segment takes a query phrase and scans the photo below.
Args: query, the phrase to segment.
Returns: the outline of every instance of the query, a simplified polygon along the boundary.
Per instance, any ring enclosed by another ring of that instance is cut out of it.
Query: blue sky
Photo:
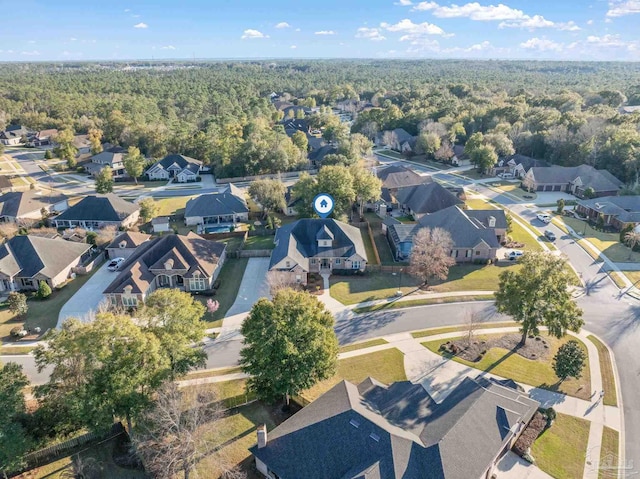
[[[402,0],[325,0],[316,2],[253,0],[165,0],[123,1],[59,0],[55,2],[26,0],[20,4],[21,15],[6,18],[0,31],[0,61],[88,60],[98,59],[225,58],[476,58],[590,60],[640,60],[640,0],[517,0],[465,2]],[[5,12],[12,10],[16,3],[3,2]]]

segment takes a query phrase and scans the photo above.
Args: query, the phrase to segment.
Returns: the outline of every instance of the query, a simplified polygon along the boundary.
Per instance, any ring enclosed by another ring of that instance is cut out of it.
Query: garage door
[[[561,185],[554,185],[553,191],[561,191],[562,187]]]

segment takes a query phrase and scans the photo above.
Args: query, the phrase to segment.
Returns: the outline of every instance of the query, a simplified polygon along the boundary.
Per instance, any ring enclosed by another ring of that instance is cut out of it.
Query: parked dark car
[[[548,230],[545,230],[544,235],[549,241],[553,242],[556,240],[556,236],[555,235],[552,231]]]

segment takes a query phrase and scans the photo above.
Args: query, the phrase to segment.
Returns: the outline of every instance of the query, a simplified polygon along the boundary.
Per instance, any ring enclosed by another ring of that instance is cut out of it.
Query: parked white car
[[[497,175],[497,176],[503,179],[510,179],[514,178],[514,175],[512,173],[506,172],[504,172]]]
[[[541,221],[545,223],[550,223],[551,221],[551,216],[547,214],[543,213],[539,213],[538,215],[537,213],[537,218]]]
[[[125,259],[121,257],[117,257],[110,261],[107,267],[109,271],[118,271],[119,267],[123,263]]]
[[[520,250],[512,250],[512,251],[506,254],[505,257],[507,259],[511,261],[515,261],[516,260],[524,254],[524,252]]]

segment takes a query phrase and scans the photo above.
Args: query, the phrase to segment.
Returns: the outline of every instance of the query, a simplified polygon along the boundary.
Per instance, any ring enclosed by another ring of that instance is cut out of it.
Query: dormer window
[[[488,219],[488,226],[492,228],[494,228],[496,224],[496,218],[493,216],[489,216]]]
[[[127,241],[121,241],[119,244],[119,248],[122,249],[126,248],[127,243],[125,242]]]

